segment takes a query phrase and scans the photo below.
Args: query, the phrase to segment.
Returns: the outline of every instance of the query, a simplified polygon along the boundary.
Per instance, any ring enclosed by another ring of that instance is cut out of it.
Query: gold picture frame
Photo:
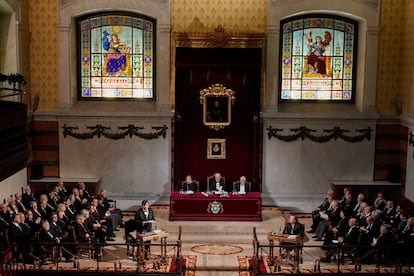
[[[215,84],[210,87],[206,89],[200,90],[200,103],[203,104],[203,124],[217,131],[231,124],[231,107],[234,103],[235,99],[235,93],[233,90],[225,88],[222,84]]]
[[[207,159],[226,159],[226,139],[207,139]]]

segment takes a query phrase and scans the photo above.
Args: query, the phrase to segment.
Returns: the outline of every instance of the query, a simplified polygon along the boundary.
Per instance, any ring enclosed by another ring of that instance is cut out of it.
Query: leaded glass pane
[[[80,97],[84,99],[91,98],[121,98],[154,99],[154,27],[155,22],[149,19],[123,14],[100,14],[91,16],[79,20],[80,48]]]
[[[342,101],[353,102],[354,96],[354,87],[355,53],[356,45],[357,23],[349,19],[338,17],[331,17],[328,15],[306,15],[308,16],[297,17],[283,21],[281,25],[282,34],[281,55],[281,83],[280,81],[281,93],[280,98],[283,100],[319,100]]]

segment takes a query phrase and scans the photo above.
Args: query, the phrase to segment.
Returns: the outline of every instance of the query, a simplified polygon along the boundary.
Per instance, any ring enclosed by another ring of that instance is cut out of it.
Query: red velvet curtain
[[[176,119],[174,133],[174,188],[177,188],[179,184],[187,174],[192,174],[193,178],[200,181],[200,190],[206,190],[206,178],[216,172],[220,172],[226,179],[226,189],[231,190],[232,182],[238,180],[241,175],[245,175],[252,184],[252,190],[260,192],[261,178],[261,155],[260,150],[261,136],[259,116],[260,105],[261,73],[262,49],[211,49],[177,48],[176,57]],[[199,99],[201,89],[207,88],[216,83],[221,84],[225,87],[234,90],[236,99],[232,109],[232,118],[231,125],[219,131],[213,130],[203,124],[203,107]],[[207,160],[207,138],[215,138],[226,139],[226,160]]]

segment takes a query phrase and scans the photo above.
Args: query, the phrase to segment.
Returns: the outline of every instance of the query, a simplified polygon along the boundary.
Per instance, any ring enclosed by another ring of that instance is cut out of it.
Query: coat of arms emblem
[[[211,202],[210,202],[207,209],[208,213],[219,214],[219,213],[223,213],[224,209],[223,208],[222,203],[215,201]]]

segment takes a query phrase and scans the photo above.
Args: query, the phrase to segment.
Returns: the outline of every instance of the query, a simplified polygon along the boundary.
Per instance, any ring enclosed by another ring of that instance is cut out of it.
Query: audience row
[[[325,199],[312,213],[312,218],[313,222],[311,228],[308,232],[314,234],[313,238],[317,241],[323,241],[323,248],[327,250],[327,255],[320,260],[329,263],[337,251],[331,247],[339,243],[343,246],[347,247],[357,261],[361,263],[368,263],[375,262],[378,264],[389,264],[402,259],[413,261],[413,254],[410,249],[414,244],[414,217],[410,217],[411,214],[404,210],[399,205],[395,205],[394,200],[384,198],[383,194],[379,192],[374,202],[368,202],[363,193],[358,194],[356,198],[354,198],[349,188],[344,188],[344,196],[340,199],[333,198],[333,191],[329,190]],[[399,249],[392,251],[392,247]]]
[[[37,199],[33,194],[29,185],[24,188],[24,193],[16,193],[8,199],[7,203],[0,203],[0,252],[15,242],[19,259],[28,262],[34,261],[34,257],[39,255],[40,247],[35,244],[49,244],[65,242],[75,243],[114,241],[114,232],[123,226],[121,210],[112,207],[105,190],[101,191],[98,195],[94,195],[86,189],[85,184],[81,182],[69,192],[63,182],[59,182],[53,189],[46,194],[41,194]],[[74,247],[68,246],[64,255],[69,261],[77,253]]]

